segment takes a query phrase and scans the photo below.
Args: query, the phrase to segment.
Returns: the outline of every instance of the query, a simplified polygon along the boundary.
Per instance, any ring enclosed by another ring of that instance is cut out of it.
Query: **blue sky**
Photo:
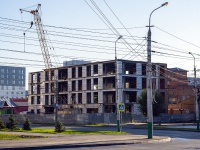
[[[31,26],[29,24],[12,22],[7,19],[29,22],[33,21],[33,16],[28,13],[20,13],[19,9],[22,8],[29,10],[35,9],[37,4],[40,2],[42,11],[42,21],[45,26],[46,36],[52,42],[48,42],[51,48],[49,51],[53,49],[59,57],[59,62],[66,60],[78,59],[94,61],[109,60],[114,59],[114,43],[118,36],[111,32],[101,19],[98,17],[88,5],[93,6],[90,0],[86,0],[88,4],[83,0],[47,0],[20,0],[16,1],[12,0],[2,0],[0,8],[0,42],[2,50],[0,59],[1,65],[6,65],[6,62],[13,62],[13,65],[22,66],[27,66],[27,72],[34,71],[40,71],[43,67],[43,59],[42,55],[37,55],[29,54],[32,53],[41,53],[34,26],[25,33],[27,38],[35,38],[35,40],[25,40],[25,51],[29,53],[23,53],[24,49],[24,45],[23,32]],[[200,13],[199,8],[200,4],[200,0],[169,0],[169,5],[158,10],[152,15],[151,23],[156,27],[152,27],[152,40],[159,43],[152,43],[152,50],[159,52],[157,55],[152,54],[152,62],[168,63],[168,67],[179,67],[191,71],[193,70],[193,57],[187,53],[190,52],[200,54],[200,23]],[[93,0],[124,39],[117,42],[117,47],[118,59],[141,60],[146,61],[146,40],[142,37],[146,36],[148,28],[147,28],[149,16],[152,11],[166,1],[156,0],[105,0],[115,14],[128,30],[128,33],[108,8],[104,0]],[[200,56],[195,55],[196,59],[197,69],[200,69],[199,62]],[[134,52],[131,52],[131,48],[124,43],[124,40],[130,44]],[[21,51],[21,53],[8,51],[8,50]],[[56,63],[52,57],[53,66]],[[66,29],[63,29],[54,27],[61,27]],[[18,37],[20,38],[13,38],[13,36]],[[95,11],[97,10],[93,7]]]

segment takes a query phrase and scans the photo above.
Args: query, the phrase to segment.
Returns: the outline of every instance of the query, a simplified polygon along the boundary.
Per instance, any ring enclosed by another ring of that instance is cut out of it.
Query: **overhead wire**
[[[200,48],[200,46],[197,45],[187,41],[179,37],[174,35],[174,34],[168,32],[163,29],[159,28],[160,27],[155,26],[156,29],[158,29],[163,32],[169,35],[182,41],[186,43],[194,46],[198,48]]]
[[[94,58],[89,57],[91,58],[83,57],[78,57],[72,56],[58,55],[58,57],[63,58],[79,59],[89,60],[92,61],[96,61],[97,59],[100,60],[106,60],[108,59],[96,58],[92,57]],[[12,49],[6,49],[0,48],[0,51],[6,51],[18,53],[23,53],[27,54],[40,55],[42,56],[42,53],[30,52],[26,52],[18,50],[12,50],[14,49],[10,50]]]
[[[93,10],[93,13],[94,11],[96,15],[97,13],[97,15],[104,23],[110,30],[111,31],[116,35],[119,37],[120,36],[122,36],[120,34],[110,22],[103,13],[98,7],[95,2],[90,0],[95,7],[107,22],[107,24],[99,15],[92,7],[86,0],[84,0],[89,7]],[[116,32],[113,31],[114,29],[115,31]],[[125,46],[128,48],[126,45]]]
[[[110,35],[108,34],[110,33],[104,32],[95,32],[89,30],[111,30],[106,28],[102,29],[101,27],[101,29],[95,28],[76,28],[62,27],[44,24],[44,26],[49,27],[63,29],[73,30],[89,32],[94,33],[105,34]],[[13,19],[2,17],[0,17],[0,19],[1,19],[5,21],[6,19],[6,22],[13,22],[13,23],[17,22],[21,24],[27,23],[25,24],[30,24],[30,22],[15,20],[17,19]],[[146,26],[141,26],[139,27],[130,27],[126,29],[142,28],[146,28]],[[125,29],[123,28],[115,28],[118,29]],[[111,35],[116,35],[114,34],[110,34]]]
[[[158,47],[157,46],[157,48],[158,48]],[[168,50],[169,50],[169,49],[168,48]],[[163,54],[164,54],[164,53],[163,52]]]
[[[175,50],[176,52],[184,53],[185,52],[178,51],[173,49],[168,49],[169,48],[157,47],[157,46],[152,46],[159,49],[169,50],[170,51],[170,50],[174,52]],[[167,54],[167,55],[170,55],[170,54],[167,53],[164,53],[164,52],[156,52],[161,54]],[[20,36],[17,36],[15,37],[15,35],[11,35],[9,34],[12,37],[14,36],[14,38],[20,38]],[[181,57],[181,54],[180,56],[182,60],[183,57]],[[9,41],[4,41],[4,42],[9,42]],[[151,51],[155,53],[156,51]],[[96,46],[95,48],[99,49]],[[31,45],[31,44],[28,44],[28,45]],[[123,50],[120,50],[120,51],[123,51]],[[174,54],[171,54],[171,55],[174,55]],[[187,57],[184,57],[184,58],[187,58]],[[20,45],[21,43],[19,43]],[[112,51],[112,49],[110,49]],[[187,52],[186,54],[188,54]],[[4,36],[5,36],[5,33]],[[141,43],[140,43],[141,46]],[[35,45],[38,46],[38,45]],[[106,49],[109,50],[109,49]],[[1,33],[0,33],[1,34]],[[0,35],[1,36],[1,35]],[[7,35],[6,35],[7,36]],[[2,41],[2,40],[1,40]],[[37,40],[38,41],[38,40]],[[12,43],[12,42],[11,42]],[[33,45],[33,44],[32,45]],[[82,46],[81,47],[82,47]],[[88,47],[88,46],[87,47]],[[59,48],[59,47],[58,47]],[[67,49],[67,48],[66,48]],[[120,49],[120,48],[119,48]]]
[[[67,50],[74,51],[85,52],[83,53],[88,52],[97,53],[104,54],[108,54],[112,55],[116,53],[113,52],[101,51],[92,50],[82,49],[69,48],[65,47],[67,48],[63,47],[57,47],[55,46],[54,48]],[[1,40],[0,41],[0,42],[4,42],[11,43],[19,44],[23,45],[25,43],[16,42]],[[38,46],[38,47],[41,45],[31,44],[27,44],[25,45]],[[119,55],[125,55],[121,53],[120,53]],[[127,52],[125,51],[120,51],[123,52]]]
[[[136,48],[140,45],[136,39],[135,41],[135,39],[132,35],[124,25],[122,22],[114,12],[105,0],[104,1],[104,2],[109,9],[117,19],[123,27],[132,38],[137,44],[139,44]],[[142,46],[139,50],[144,47]],[[136,54],[138,51],[135,51]],[[142,56],[141,56],[142,58],[144,57]],[[139,56],[140,56],[140,55],[139,54]],[[136,57],[137,57],[137,56],[136,55]]]
[[[153,47],[159,48],[161,47],[157,47],[155,46]],[[166,49],[169,50],[171,49]],[[158,43],[157,41],[156,43]],[[164,49],[163,47],[162,49]],[[174,51],[174,50],[173,49],[173,51]],[[179,50],[179,52],[180,52],[180,51]]]
[[[90,0],[90,1],[93,5],[98,11],[102,16],[104,19],[105,21],[106,19],[106,22],[110,25],[112,29],[111,30],[113,33],[115,31],[117,35],[117,37],[121,36],[121,35],[116,29],[105,15],[93,0]],[[131,48],[131,50],[135,51],[135,49],[133,49],[124,38],[122,38],[123,42],[124,40],[126,44],[125,46],[129,49]],[[86,0],[84,1],[88,4],[86,1]],[[129,48],[127,46],[128,44]]]
[[[112,38],[114,37],[109,37],[106,35],[109,35],[114,36],[115,34],[104,33],[100,32],[94,32],[90,31],[80,30],[73,28],[60,27],[49,25],[43,25],[44,27],[48,27],[52,28],[61,29],[70,30],[83,32],[87,32],[95,34],[101,34],[106,36],[97,36],[96,37],[108,38]],[[62,31],[62,32],[48,30],[48,32],[60,33],[59,34],[61,33],[63,34],[66,33]],[[133,36],[136,38],[138,38],[138,40],[145,38],[146,37]],[[0,23],[0,24],[4,25],[11,26],[13,27],[13,25],[6,24]],[[24,28],[25,27],[19,26],[14,25],[14,27]],[[128,38],[131,36],[125,35],[123,36],[126,36]],[[27,21],[26,24],[28,23]],[[84,34],[83,36],[85,36]],[[90,36],[89,34],[88,36]],[[29,23],[30,25],[30,22]]]
[[[55,44],[71,45],[75,46],[74,45],[78,46],[76,45],[80,46],[81,44],[81,47],[86,47],[91,48],[102,49],[102,48],[106,50],[112,50],[113,52],[114,47],[101,45],[94,44],[96,45],[92,44],[88,44],[80,43],[80,42],[78,43],[74,42],[70,42],[58,40],[51,40],[52,43]],[[10,34],[0,33],[0,36],[15,38],[19,39],[23,39],[23,37],[18,35]],[[25,38],[28,40],[37,41],[37,42],[39,41],[38,38],[30,37],[30,36]],[[122,50],[120,49],[128,49],[126,48],[119,47],[120,51],[124,51]],[[137,45],[133,43],[132,43],[128,43],[131,45]],[[119,43],[121,43],[120,41]],[[143,46],[145,46],[144,44]]]

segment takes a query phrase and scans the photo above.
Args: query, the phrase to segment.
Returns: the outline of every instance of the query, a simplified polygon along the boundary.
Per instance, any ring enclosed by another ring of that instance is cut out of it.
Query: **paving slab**
[[[0,133],[13,134],[28,136],[43,136],[47,138],[23,139],[25,140],[4,140],[0,141],[0,149],[36,149],[57,148],[66,148],[87,147],[103,146],[114,145],[120,145],[131,144],[152,143],[163,142],[167,142],[171,141],[171,137],[158,136],[154,136],[153,139],[148,139],[146,136],[142,135],[135,135],[131,134],[121,135],[111,135],[83,134],[52,134],[32,133],[12,132],[0,132]]]

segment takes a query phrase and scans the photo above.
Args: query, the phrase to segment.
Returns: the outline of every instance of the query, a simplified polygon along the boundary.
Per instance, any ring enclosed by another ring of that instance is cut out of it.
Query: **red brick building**
[[[177,114],[194,113],[195,111],[195,106],[194,87],[189,85],[188,80],[187,74],[187,70],[185,70],[178,68],[169,68],[167,72],[167,87],[168,105],[168,113],[171,114]]]
[[[23,99],[14,98],[10,99],[15,103],[16,107],[15,106],[14,113],[16,114],[17,113],[24,112],[28,111],[28,100],[27,99]]]

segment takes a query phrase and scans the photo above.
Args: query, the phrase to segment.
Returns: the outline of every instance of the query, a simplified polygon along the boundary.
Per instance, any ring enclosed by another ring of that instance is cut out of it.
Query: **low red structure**
[[[14,109],[14,113],[16,114],[21,112],[28,111],[28,101],[29,100],[25,99],[11,98],[11,100],[15,103],[16,107]]]

